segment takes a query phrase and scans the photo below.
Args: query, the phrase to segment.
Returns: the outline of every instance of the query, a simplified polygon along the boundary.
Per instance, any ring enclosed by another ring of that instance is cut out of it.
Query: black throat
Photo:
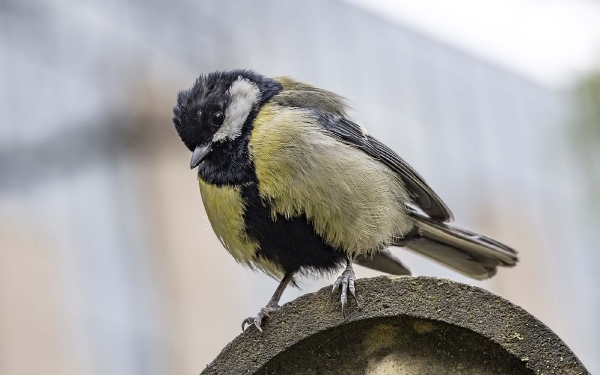
[[[241,185],[256,181],[253,165],[249,154],[248,145],[251,129],[244,126],[241,135],[235,139],[213,144],[211,153],[207,157],[198,167],[198,174],[201,179],[207,183],[220,186],[225,185]]]

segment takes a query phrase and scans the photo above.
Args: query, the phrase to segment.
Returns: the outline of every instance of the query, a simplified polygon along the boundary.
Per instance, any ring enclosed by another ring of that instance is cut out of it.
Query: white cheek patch
[[[221,141],[227,139],[231,140],[237,138],[241,133],[242,127],[251,111],[258,102],[260,97],[260,91],[257,85],[241,77],[239,77],[231,86],[228,93],[232,99],[225,112],[225,118],[223,124],[213,137],[213,141]]]

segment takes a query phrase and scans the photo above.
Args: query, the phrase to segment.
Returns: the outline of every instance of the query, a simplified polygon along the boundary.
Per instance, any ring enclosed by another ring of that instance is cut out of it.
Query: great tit
[[[264,317],[279,309],[279,300],[285,288],[299,275],[319,275],[345,268],[333,287],[334,292],[341,288],[342,313],[348,301],[348,291],[356,300],[354,263],[394,275],[410,275],[410,271],[387,247],[404,246],[475,279],[485,279],[495,275],[497,266],[514,266],[517,261],[516,251],[487,237],[447,225],[453,218],[451,211],[419,174],[392,150],[376,139],[349,118],[346,100],[339,95],[287,77],[269,78],[250,70],[214,71],[199,77],[191,89],[182,91],[178,95],[173,121],[181,140],[192,153],[191,168],[198,168],[198,178],[204,207],[214,232],[236,261],[254,270],[260,270],[281,281],[270,301],[256,316],[245,319],[241,327],[254,324],[260,331]]]

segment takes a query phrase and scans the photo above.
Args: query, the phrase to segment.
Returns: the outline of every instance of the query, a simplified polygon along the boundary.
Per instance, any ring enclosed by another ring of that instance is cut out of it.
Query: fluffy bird
[[[373,137],[349,118],[345,99],[336,94],[287,77],[270,78],[249,70],[215,71],[199,77],[191,89],[179,92],[172,120],[182,141],[192,153],[191,168],[198,168],[198,177],[203,203],[214,232],[236,261],[254,270],[260,270],[281,281],[270,301],[256,316],[245,319],[241,327],[254,324],[259,330],[265,317],[279,309],[279,300],[285,288],[296,276],[329,273],[345,268],[334,284],[334,293],[339,289],[342,313],[350,294],[356,299],[354,263],[390,274],[410,276],[410,271],[387,247],[403,246],[475,279],[485,279],[495,275],[497,266],[514,266],[517,261],[516,251],[490,238],[447,225],[453,218],[451,211],[418,173],[393,151]]]

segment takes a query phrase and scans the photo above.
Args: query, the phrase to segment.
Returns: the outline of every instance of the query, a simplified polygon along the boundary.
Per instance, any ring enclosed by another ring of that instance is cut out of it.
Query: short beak
[[[191,160],[190,164],[190,168],[193,169],[197,167],[207,156],[211,151],[211,145],[210,143],[204,146],[197,146],[194,151]]]

